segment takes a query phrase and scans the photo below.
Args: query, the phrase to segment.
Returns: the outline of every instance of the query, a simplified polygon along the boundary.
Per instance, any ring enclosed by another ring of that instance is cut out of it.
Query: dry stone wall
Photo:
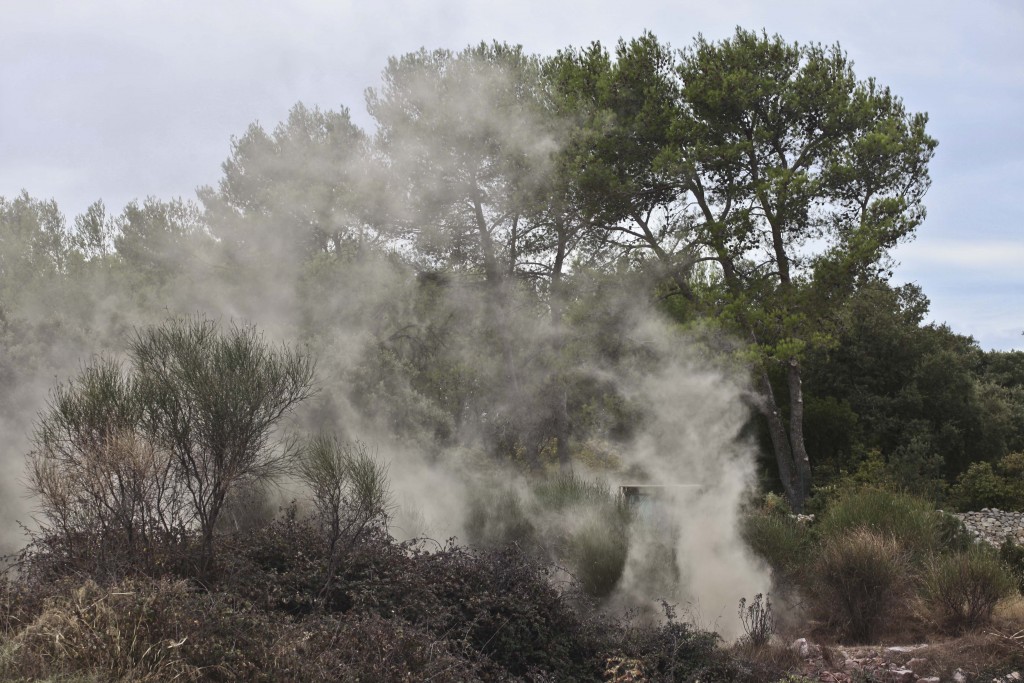
[[[999,545],[1008,537],[1012,538],[1019,544],[1024,545],[1024,512],[1010,512],[989,508],[984,508],[979,512],[952,513],[962,520],[970,533],[976,538],[987,542],[993,545]]]

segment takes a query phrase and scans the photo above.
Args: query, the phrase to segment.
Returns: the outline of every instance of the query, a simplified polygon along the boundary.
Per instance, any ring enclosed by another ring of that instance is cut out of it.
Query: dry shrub
[[[760,646],[754,644],[746,640],[740,640],[729,650],[730,654],[735,660],[740,671],[745,673],[744,679],[754,681],[769,681],[784,680],[787,674],[798,670],[804,662],[797,652],[786,645],[781,643],[771,643]]]
[[[993,613],[993,618],[992,625],[995,630],[1013,632],[1019,629],[1024,629],[1024,596],[1017,594],[1008,597],[998,603]],[[1021,641],[1022,647],[1024,647],[1024,640]]]
[[[388,619],[374,614],[323,615],[306,620],[290,628],[287,634],[275,644],[273,677],[277,680],[304,681],[410,681],[414,680],[442,682],[477,680],[483,679],[479,658],[465,648],[459,648],[457,643],[435,636],[427,630],[399,618]],[[503,675],[488,676],[487,680],[501,680]]]
[[[165,638],[153,632],[155,615],[165,618],[169,602],[180,602],[186,589],[181,583],[159,583],[142,592],[138,586],[126,585],[117,590],[105,591],[90,580],[82,586],[65,597],[51,599],[42,613],[30,624],[12,638],[4,673],[33,678],[86,672],[101,674],[111,680],[155,681],[164,680],[200,680],[201,670],[184,659],[181,648],[187,640],[185,634],[176,640],[177,633]]]
[[[45,606],[29,624],[11,637],[9,655],[0,675],[35,679],[40,678],[91,675],[105,681],[226,680],[279,680],[272,674],[276,664],[270,650],[283,633],[283,624],[251,609],[247,603],[227,596],[196,592],[183,581],[151,580],[130,580],[104,589],[89,579],[82,586],[69,588],[47,599]]]
[[[922,583],[922,595],[942,626],[952,632],[961,632],[981,626],[990,622],[994,608],[1000,599],[1010,594],[1014,587],[1012,579],[995,553],[988,548],[977,545],[965,551],[935,557],[927,564]]]
[[[964,672],[970,681],[989,681],[997,678],[1001,680],[1007,673],[1024,667],[1024,648],[1009,641],[996,634],[976,632],[963,635],[958,638],[932,644],[924,656],[930,661],[926,673],[933,676],[938,676],[944,681],[953,679],[953,675],[958,669]]]
[[[907,554],[892,537],[880,535],[863,528],[858,528],[825,542],[816,569],[816,578],[819,589],[814,596],[817,608],[826,619],[835,624],[846,638],[858,642],[870,641],[890,614],[904,607],[908,596],[910,564]]]

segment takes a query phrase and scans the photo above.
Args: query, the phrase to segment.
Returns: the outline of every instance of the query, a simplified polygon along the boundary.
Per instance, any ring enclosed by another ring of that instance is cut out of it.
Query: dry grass
[[[52,599],[41,614],[7,641],[0,664],[0,673],[34,679],[54,676],[63,677],[72,672],[88,671],[107,680],[121,681],[198,680],[201,672],[183,660],[178,651],[183,641],[153,639],[150,632],[161,598],[176,598],[187,590],[181,583],[163,583],[158,591],[152,591],[140,600],[131,590],[107,591],[90,581],[68,596]]]
[[[994,634],[981,632],[967,633],[959,638],[933,642],[930,647],[918,655],[928,659],[928,666],[917,673],[938,676],[944,680],[950,680],[958,669],[967,674],[969,680],[990,680],[995,677],[1000,677],[1024,666],[1024,648],[1017,646]]]
[[[740,669],[748,673],[749,680],[778,680],[791,673],[798,671],[803,663],[799,655],[778,639],[765,645],[758,646],[748,641],[739,641],[729,649],[727,654],[740,664]]]
[[[910,594],[909,587],[910,565],[908,556],[894,537],[881,535],[863,528],[856,528],[826,542],[821,550],[816,569],[817,590],[813,598],[819,614],[832,622],[833,628],[847,639],[856,642],[870,642],[881,632],[889,616],[904,611]]]
[[[1015,594],[1001,601],[997,606],[993,614],[992,626],[995,630],[1004,631],[1013,631],[1024,629],[1024,597],[1020,594]]]

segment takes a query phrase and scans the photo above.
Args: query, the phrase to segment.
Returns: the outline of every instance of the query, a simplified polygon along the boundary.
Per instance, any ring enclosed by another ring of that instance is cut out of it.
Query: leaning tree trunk
[[[801,371],[798,359],[793,358],[788,362],[787,377],[790,399],[790,408],[789,431],[795,477],[794,486],[797,492],[797,496],[793,501],[796,512],[802,511],[803,506],[810,494],[811,482],[811,469],[803,433],[803,427],[804,407],[802,389]]]
[[[766,369],[762,369],[760,378],[762,398],[758,405],[761,412],[766,419],[778,469],[778,473],[787,498],[793,511],[798,513],[802,511],[810,492],[811,477],[809,460],[803,438],[803,405],[799,366],[794,359],[789,365],[788,376],[791,404],[790,417],[788,427],[779,407]]]

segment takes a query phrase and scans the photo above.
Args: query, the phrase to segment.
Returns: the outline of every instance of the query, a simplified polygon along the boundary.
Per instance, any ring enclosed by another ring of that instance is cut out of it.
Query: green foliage
[[[330,538],[337,539],[339,535],[354,532],[356,536],[367,524],[376,523],[386,526],[386,518],[390,505],[386,466],[372,455],[366,445],[360,442],[344,443],[332,435],[322,434],[311,438],[298,464],[297,473],[301,481],[309,487],[313,502],[319,514],[330,529]]]
[[[975,539],[963,521],[954,515],[943,511],[937,514],[937,521],[941,543],[940,548],[947,552],[965,551],[975,543]]]
[[[319,254],[358,256],[382,238],[370,225],[379,224],[380,198],[373,190],[382,184],[370,154],[367,135],[352,122],[348,110],[324,111],[298,103],[289,111],[287,119],[269,133],[257,123],[251,124],[244,134],[232,140],[230,157],[223,165],[224,174],[216,188],[202,187],[198,193],[208,217],[232,258],[260,268],[275,270],[280,264]]]
[[[1012,538],[1008,538],[1003,541],[999,548],[999,556],[1015,581],[1018,592],[1024,595],[1024,546],[1019,545]]]
[[[892,539],[919,560],[928,553],[942,547],[942,536],[939,517],[928,502],[910,495],[874,488],[861,488],[839,493],[837,498],[831,502],[816,524],[817,531],[826,543],[839,539],[856,530],[864,530],[885,538]]]
[[[956,632],[977,628],[988,623],[997,602],[1013,590],[1013,580],[994,550],[983,544],[976,544],[966,550],[934,557],[927,565],[922,581],[922,594],[944,627]]]
[[[614,500],[607,484],[597,481],[584,479],[573,474],[560,474],[543,480],[533,487],[533,492],[539,504],[546,509],[558,511],[583,506],[608,504]]]
[[[1024,453],[1013,453],[1005,456],[994,464],[987,462],[972,463],[965,472],[958,477],[950,493],[951,502],[960,510],[965,511],[979,510],[986,507],[1010,511],[1024,511]]]
[[[642,669],[653,680],[678,682],[699,680],[706,681],[733,681],[737,679],[737,672],[716,650],[717,634],[698,630],[677,618],[674,606],[663,601],[662,605],[665,615],[665,622],[662,626],[645,625],[627,629],[623,650],[634,655],[642,665]]]
[[[495,491],[478,490],[469,502],[465,526],[468,539],[472,545],[487,548],[498,548],[513,544],[522,547],[532,547],[536,541],[537,531],[524,506],[519,494],[513,489]]]
[[[807,572],[813,556],[813,538],[808,528],[786,514],[770,513],[753,513],[745,516],[742,521],[741,532],[743,539],[756,555],[765,561],[772,570],[773,579],[779,587],[793,587],[801,583]]]
[[[897,539],[862,526],[854,526],[843,531],[830,533],[824,542],[814,572],[816,587],[813,599],[819,613],[836,624],[845,637],[858,642],[870,642],[890,615],[900,609],[909,589],[910,564],[908,556]]]
[[[288,348],[271,349],[253,328],[236,326],[223,334],[211,320],[173,319],[159,327],[137,330],[131,346],[128,370],[114,362],[100,359],[85,368],[77,379],[55,388],[48,409],[40,416],[29,461],[29,488],[40,497],[43,520],[41,539],[61,538],[80,560],[94,556],[94,569],[104,565],[115,575],[129,565],[148,571],[165,551],[176,551],[188,531],[199,529],[206,564],[213,552],[213,535],[230,494],[241,486],[266,480],[283,470],[289,451],[277,445],[273,439],[280,420],[311,392],[313,362]]]
[[[570,566],[584,591],[589,595],[596,597],[605,597],[613,591],[622,576],[626,562],[629,545],[628,528],[616,511],[599,513],[584,520],[573,529],[569,538],[566,553]]]
[[[475,547],[498,548],[513,545],[566,565],[589,596],[604,597],[612,592],[622,575],[628,553],[631,516],[625,502],[610,492],[606,484],[566,474],[543,480],[528,490],[528,497],[511,488],[487,495],[479,491],[471,498],[466,523],[467,538]]]
[[[362,443],[342,443],[335,436],[322,434],[311,438],[299,460],[297,471],[299,479],[308,487],[329,547],[327,573],[321,595],[328,592],[342,558],[364,534],[387,528],[390,500],[386,466],[376,460]]]
[[[131,344],[132,362],[145,412],[144,425],[159,445],[171,452],[178,477],[188,486],[195,517],[201,529],[207,552],[211,551],[213,530],[230,490],[245,481],[268,479],[281,472],[289,452],[276,448],[273,439],[279,422],[290,410],[312,393],[314,362],[309,357],[285,347],[272,348],[253,327],[234,326],[224,334],[213,321],[199,318],[169,320],[165,325],[138,330]]]

